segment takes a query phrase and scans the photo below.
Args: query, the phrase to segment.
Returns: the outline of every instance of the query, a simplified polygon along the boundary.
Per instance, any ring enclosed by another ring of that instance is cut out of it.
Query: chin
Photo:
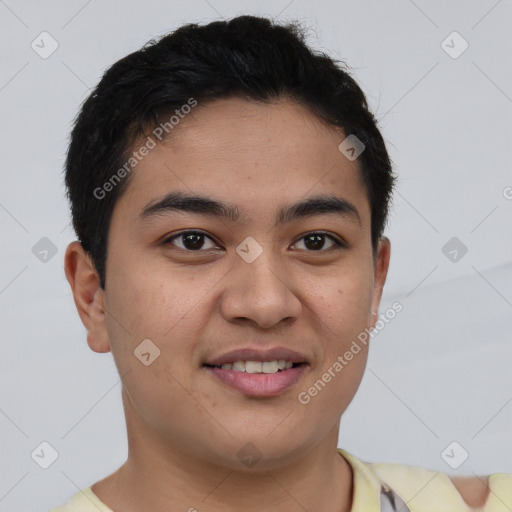
[[[277,434],[271,442],[265,434],[245,436],[245,440],[236,440],[233,438],[224,452],[215,454],[216,463],[231,470],[240,472],[255,473],[278,469],[286,466],[302,456],[308,449],[307,445],[288,433],[282,438]]]

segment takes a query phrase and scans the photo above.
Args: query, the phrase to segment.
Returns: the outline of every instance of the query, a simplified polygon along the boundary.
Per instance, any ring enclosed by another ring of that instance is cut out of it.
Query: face
[[[130,183],[114,210],[109,233],[105,292],[91,279],[85,285],[96,299],[79,309],[92,350],[100,352],[111,350],[122,379],[127,421],[170,447],[226,467],[240,468],[240,449],[259,452],[264,467],[272,467],[304,454],[336,430],[341,416],[357,391],[366,365],[368,346],[359,342],[360,350],[348,361],[344,356],[360,333],[374,324],[389,262],[389,241],[384,238],[373,262],[370,226],[370,208],[357,161],[349,161],[337,148],[345,136],[340,129],[326,126],[311,113],[291,101],[264,105],[237,99],[228,99],[197,106],[174,130],[171,138],[157,145],[133,170]],[[198,196],[231,205],[232,216],[217,215],[200,202],[151,208],[169,193]],[[271,364],[246,367],[256,374],[205,366],[216,363],[224,362],[262,360]],[[326,197],[335,198],[319,211],[320,202],[311,202],[308,209],[288,209],[296,203]],[[294,368],[273,373],[281,364],[271,360],[295,362]],[[239,349],[250,349],[252,354],[227,354]],[[68,270],[73,268],[68,247]]]

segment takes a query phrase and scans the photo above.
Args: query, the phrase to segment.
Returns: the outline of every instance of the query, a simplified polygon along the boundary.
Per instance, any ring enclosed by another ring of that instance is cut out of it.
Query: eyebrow
[[[146,222],[153,218],[175,211],[187,212],[226,219],[232,222],[239,220],[241,215],[240,211],[236,205],[203,196],[186,194],[182,192],[174,191],[157,200],[152,201],[145,206],[137,218],[138,222]],[[361,219],[358,211],[355,206],[344,198],[328,195],[317,195],[281,208],[276,215],[274,226],[286,224],[298,219],[325,214],[336,214],[349,220],[354,221],[361,225]]]

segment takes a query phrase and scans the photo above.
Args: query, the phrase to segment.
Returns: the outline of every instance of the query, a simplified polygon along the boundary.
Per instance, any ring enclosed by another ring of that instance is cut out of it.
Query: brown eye
[[[205,243],[205,240],[210,240],[213,244],[213,240],[205,234],[199,231],[186,231],[174,235],[170,237],[163,241],[163,245],[175,245],[173,241],[181,239],[181,245],[176,245],[181,249],[196,252],[207,249],[218,248],[214,243],[212,247],[204,247]]]
[[[304,245],[309,252],[326,252],[328,251],[346,247],[346,245],[339,240],[333,236],[329,234],[321,232],[314,232],[303,236],[300,240],[304,240]],[[325,249],[324,250],[326,238],[332,241],[332,245]],[[296,248],[297,243],[292,247]]]

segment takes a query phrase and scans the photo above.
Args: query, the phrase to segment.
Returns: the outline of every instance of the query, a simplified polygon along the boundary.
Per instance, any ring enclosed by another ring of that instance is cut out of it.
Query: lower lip
[[[227,385],[249,396],[268,397],[277,396],[297,383],[305,371],[307,366],[305,363],[301,365],[272,374],[256,373],[250,373],[211,367],[203,367]]]

